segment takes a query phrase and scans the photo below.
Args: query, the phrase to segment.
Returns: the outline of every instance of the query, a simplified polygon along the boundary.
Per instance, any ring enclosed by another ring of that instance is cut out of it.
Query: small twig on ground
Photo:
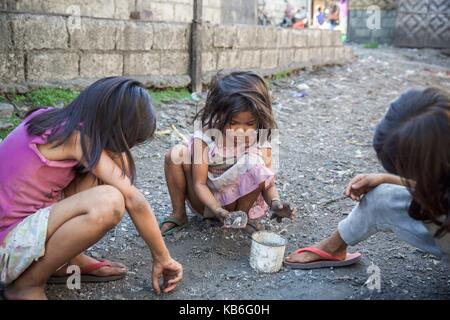
[[[332,203],[336,202],[341,201],[347,198],[347,196],[342,196],[340,197],[331,199],[317,204],[317,205],[322,206],[326,206]]]
[[[188,140],[188,138],[177,129],[175,125],[172,124],[172,126],[171,124],[172,128],[177,135],[185,142],[189,141]]]

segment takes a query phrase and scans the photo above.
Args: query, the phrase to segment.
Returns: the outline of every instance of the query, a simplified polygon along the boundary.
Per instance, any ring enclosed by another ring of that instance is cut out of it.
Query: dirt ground
[[[280,224],[269,222],[267,228],[288,238],[287,252],[313,243],[328,235],[351,210],[355,203],[342,197],[345,184],[357,173],[382,171],[371,146],[373,129],[391,101],[405,89],[415,86],[438,86],[450,92],[450,58],[435,50],[396,49],[392,48],[366,49],[354,47],[357,58],[352,64],[304,71],[296,75],[270,83],[280,132],[280,166],[277,183],[282,197],[298,207],[298,220],[292,225],[288,219]],[[151,288],[151,259],[149,251],[137,233],[128,216],[98,244],[87,252],[95,257],[113,259],[124,262],[131,270],[124,280],[106,284],[82,284],[81,290],[69,290],[64,286],[48,286],[48,297],[53,299],[283,299],[450,299],[450,268],[434,257],[397,240],[393,235],[379,234],[351,249],[363,253],[363,262],[348,268],[305,271],[283,269],[275,274],[258,273],[249,266],[250,237],[240,232],[207,227],[199,218],[190,213],[190,225],[185,229],[165,239],[172,256],[185,266],[184,282],[171,294],[156,296]],[[159,219],[170,212],[171,208],[164,177],[163,166],[164,154],[176,141],[171,125],[186,133],[190,132],[192,127],[189,123],[195,110],[200,107],[201,101],[192,100],[183,102],[175,101],[158,106],[159,122],[158,134],[152,142],[133,150],[137,160],[139,179],[137,185],[144,192]],[[367,269],[372,262],[381,269],[381,291],[369,290],[365,284],[369,276]],[[308,95],[300,96],[300,88]]]

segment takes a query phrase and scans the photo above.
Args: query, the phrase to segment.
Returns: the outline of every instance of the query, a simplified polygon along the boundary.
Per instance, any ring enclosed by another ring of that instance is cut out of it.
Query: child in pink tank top
[[[141,193],[133,184],[136,172],[130,148],[152,138],[156,125],[156,119],[150,96],[141,83],[125,77],[109,77],[97,81],[85,90],[68,106],[62,109],[46,108],[32,112],[0,145],[0,157],[2,161],[0,168],[0,282],[7,285],[4,294],[7,299],[47,299],[44,291],[46,282],[65,282],[69,265],[79,265],[81,273],[81,280],[97,281],[116,280],[124,277],[126,266],[105,260],[98,261],[83,254],[85,250],[101,239],[105,233],[119,223],[126,209],[152,253],[153,260],[152,277],[154,289],[159,293],[162,289],[166,292],[173,291],[182,277],[182,266],[171,258],[160,233],[156,219],[149,204]],[[160,278],[164,278],[163,289],[159,284]]]

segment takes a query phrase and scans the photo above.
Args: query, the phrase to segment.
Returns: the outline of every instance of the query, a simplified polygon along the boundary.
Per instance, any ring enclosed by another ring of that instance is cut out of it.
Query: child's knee
[[[189,158],[189,154],[188,149],[186,146],[182,145],[176,145],[165,154],[165,160],[166,164],[174,164],[179,165],[183,164],[187,162]]]
[[[390,201],[398,195],[402,196],[408,194],[408,190],[402,186],[390,184],[384,184],[379,185],[365,195],[363,199],[366,201],[381,203],[388,201]]]
[[[125,213],[125,203],[124,198],[120,191],[114,187],[107,185],[96,187],[96,202],[98,205],[93,208],[91,217],[95,220],[100,223],[105,223],[106,225],[113,226],[117,225],[123,217]]]

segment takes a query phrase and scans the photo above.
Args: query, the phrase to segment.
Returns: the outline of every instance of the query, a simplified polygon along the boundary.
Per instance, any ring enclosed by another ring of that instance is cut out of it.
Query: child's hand
[[[220,207],[214,210],[214,212],[215,216],[223,223],[225,219],[229,216],[230,212],[225,209],[221,207]]]
[[[287,202],[282,202],[279,200],[273,200],[271,204],[271,208],[272,214],[271,219],[272,219],[276,218],[278,223],[281,223],[283,217],[284,218],[288,218],[292,220],[290,221],[295,221],[296,213],[296,208],[291,208],[290,204]]]
[[[353,178],[347,186],[345,191],[345,195],[349,197],[353,200],[358,201],[361,199],[361,196],[369,192],[380,184],[384,183],[384,179],[385,175],[383,174],[359,174]]]
[[[168,293],[173,290],[182,279],[183,275],[183,268],[181,264],[174,260],[171,257],[168,261],[162,262],[155,260],[153,264],[152,281],[153,288],[159,296],[161,291],[160,280],[163,276],[163,292]]]

